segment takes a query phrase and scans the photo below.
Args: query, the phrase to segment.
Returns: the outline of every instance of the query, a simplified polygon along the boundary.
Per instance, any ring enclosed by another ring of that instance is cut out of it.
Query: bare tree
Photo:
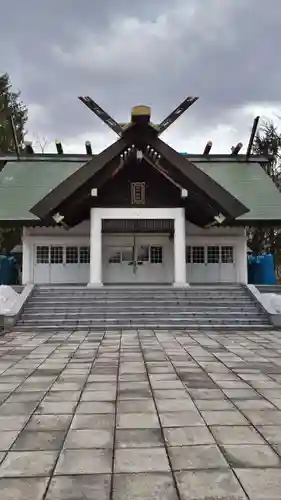
[[[43,135],[41,135],[38,133],[34,134],[33,133],[34,142],[40,149],[42,154],[44,153],[46,148],[50,143],[50,142],[47,136]]]

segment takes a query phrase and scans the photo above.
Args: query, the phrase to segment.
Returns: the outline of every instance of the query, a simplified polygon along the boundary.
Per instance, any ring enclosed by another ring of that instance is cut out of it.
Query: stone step
[[[64,312],[75,312],[75,313],[91,311],[106,311],[110,310],[118,312],[129,308],[131,312],[146,311],[170,311],[177,312],[182,310],[185,311],[213,311],[214,309],[217,311],[228,311],[231,304],[221,305],[217,304],[215,308],[211,305],[185,304],[187,303],[179,304],[162,304],[152,305],[151,303],[148,305],[140,303],[135,305],[119,304],[114,305],[105,303],[99,304],[94,303],[89,305],[89,304],[78,306],[73,305],[68,303],[66,306],[57,304],[49,305],[42,305],[39,310],[38,305],[32,304],[25,306],[25,312],[29,312],[31,313],[35,311],[39,313],[42,311],[46,312],[48,311],[56,313]],[[231,307],[231,309],[238,309],[242,311],[256,311],[256,305],[250,301],[249,303]]]
[[[74,289],[76,288],[69,289],[41,290],[36,288],[36,293],[41,296],[52,295],[74,295],[87,295],[91,296],[96,295],[104,295],[108,294],[112,295],[133,294],[153,295],[157,294],[161,295],[166,294],[181,294],[192,293],[196,294],[203,293],[212,293],[221,294],[227,292],[232,294],[243,293],[244,289],[242,286],[237,288],[210,288],[184,287],[182,288],[172,287],[165,289],[161,289],[157,288],[153,289],[149,288],[148,289],[144,289],[137,287],[131,288],[109,289],[104,287],[98,288],[92,288]]]
[[[36,330],[41,329],[49,331],[57,330],[98,329],[143,328],[164,329],[209,329],[213,331],[217,328],[255,329],[259,328],[268,329],[269,325],[267,316],[261,312],[252,298],[242,286],[236,286],[200,287],[191,287],[184,289],[175,289],[171,287],[162,288],[128,288],[130,287],[91,289],[84,287],[56,287],[36,288],[26,305],[17,326],[26,330]]]
[[[185,303],[189,302],[193,303],[211,301],[215,303],[225,302],[229,303],[236,302],[252,302],[252,297],[245,295],[247,296],[231,297],[226,296],[218,297],[211,296],[205,297],[201,296],[195,297],[188,296],[184,297],[138,297],[130,296],[119,298],[121,297],[106,297],[102,298],[98,297],[93,298],[63,297],[53,298],[55,297],[47,297],[43,299],[38,299],[38,297],[34,296],[29,299],[29,303],[33,303],[40,306],[45,304],[54,303],[66,304],[73,303],[83,304],[92,303],[90,304],[99,303],[101,304],[106,303],[126,303],[130,302],[137,303],[160,303],[158,304],[167,303]]]
[[[163,321],[173,324],[184,321],[188,323],[189,319],[192,322],[196,322],[201,324],[214,322],[221,323],[226,323],[231,321],[233,323],[256,323],[267,322],[266,318],[259,316],[248,317],[242,316],[238,318],[236,315],[230,316],[216,316],[218,315],[209,316],[203,315],[187,315],[180,317],[172,315],[167,317],[162,315],[159,317],[155,317],[154,315],[148,316],[143,315],[139,317],[133,318],[129,315],[125,315],[116,317],[117,316],[110,317],[110,316],[86,318],[80,318],[80,317],[73,319],[65,317],[61,318],[52,317],[50,318],[40,318],[36,319],[22,318],[19,323],[23,322],[26,324],[31,324],[36,325],[37,323],[44,324],[58,324],[66,322],[67,324],[102,323],[108,325],[112,323],[129,322],[136,320],[143,324],[147,322],[154,323],[160,323]]]
[[[242,312],[230,311],[222,312],[219,314],[215,311],[207,312],[203,311],[199,312],[186,311],[174,313],[174,312],[161,311],[156,313],[152,311],[146,311],[142,313],[133,313],[130,311],[122,311],[117,314],[111,311],[107,311],[106,313],[101,313],[103,312],[81,314],[73,313],[53,313],[52,315],[48,314],[23,314],[21,319],[30,321],[47,320],[53,321],[64,320],[72,320],[78,321],[86,319],[91,320],[102,319],[100,320],[114,319],[119,320],[123,318],[134,318],[138,319],[150,317],[161,319],[163,316],[167,318],[173,318],[176,314],[176,318],[194,318],[201,317],[206,319],[215,317],[222,319],[229,319],[234,318],[238,319],[243,318],[252,319],[263,317],[263,314],[259,312]]]

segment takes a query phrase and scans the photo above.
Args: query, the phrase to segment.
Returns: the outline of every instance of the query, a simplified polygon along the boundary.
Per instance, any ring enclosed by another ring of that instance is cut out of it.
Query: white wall
[[[23,249],[23,269],[22,278],[23,284],[34,282],[35,247],[38,245],[90,245],[90,221],[86,221],[69,230],[58,227],[44,227],[24,228],[22,241]],[[247,283],[247,249],[245,229],[240,227],[218,228],[203,229],[186,222],[186,245],[194,246],[209,245],[232,245],[235,247],[236,275],[235,281],[241,283]],[[170,268],[170,273],[173,272],[173,241],[165,244],[165,258],[169,264]],[[113,235],[103,235],[103,247],[105,242],[110,240]],[[132,239],[132,235],[118,235],[120,239],[130,238]],[[75,281],[75,273],[71,278]],[[74,265],[71,272],[75,272]],[[167,236],[165,241],[168,242]],[[187,274],[187,281],[189,279]]]

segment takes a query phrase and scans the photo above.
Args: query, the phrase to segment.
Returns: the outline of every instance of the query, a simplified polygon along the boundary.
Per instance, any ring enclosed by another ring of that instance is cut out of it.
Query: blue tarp
[[[274,258],[272,254],[263,254],[265,255],[251,256],[248,257],[248,284],[272,285],[276,283],[275,271],[274,262]]]
[[[0,255],[0,285],[6,285],[17,284],[18,280],[18,274],[17,261],[14,256],[12,256]]]

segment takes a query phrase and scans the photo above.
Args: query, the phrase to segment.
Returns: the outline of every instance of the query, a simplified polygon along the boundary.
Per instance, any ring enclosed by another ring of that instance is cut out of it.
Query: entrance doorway
[[[121,236],[105,235],[103,245],[103,282],[108,284],[112,283],[143,284],[151,283],[156,284],[170,284],[173,280],[173,247],[168,235],[127,235]]]

